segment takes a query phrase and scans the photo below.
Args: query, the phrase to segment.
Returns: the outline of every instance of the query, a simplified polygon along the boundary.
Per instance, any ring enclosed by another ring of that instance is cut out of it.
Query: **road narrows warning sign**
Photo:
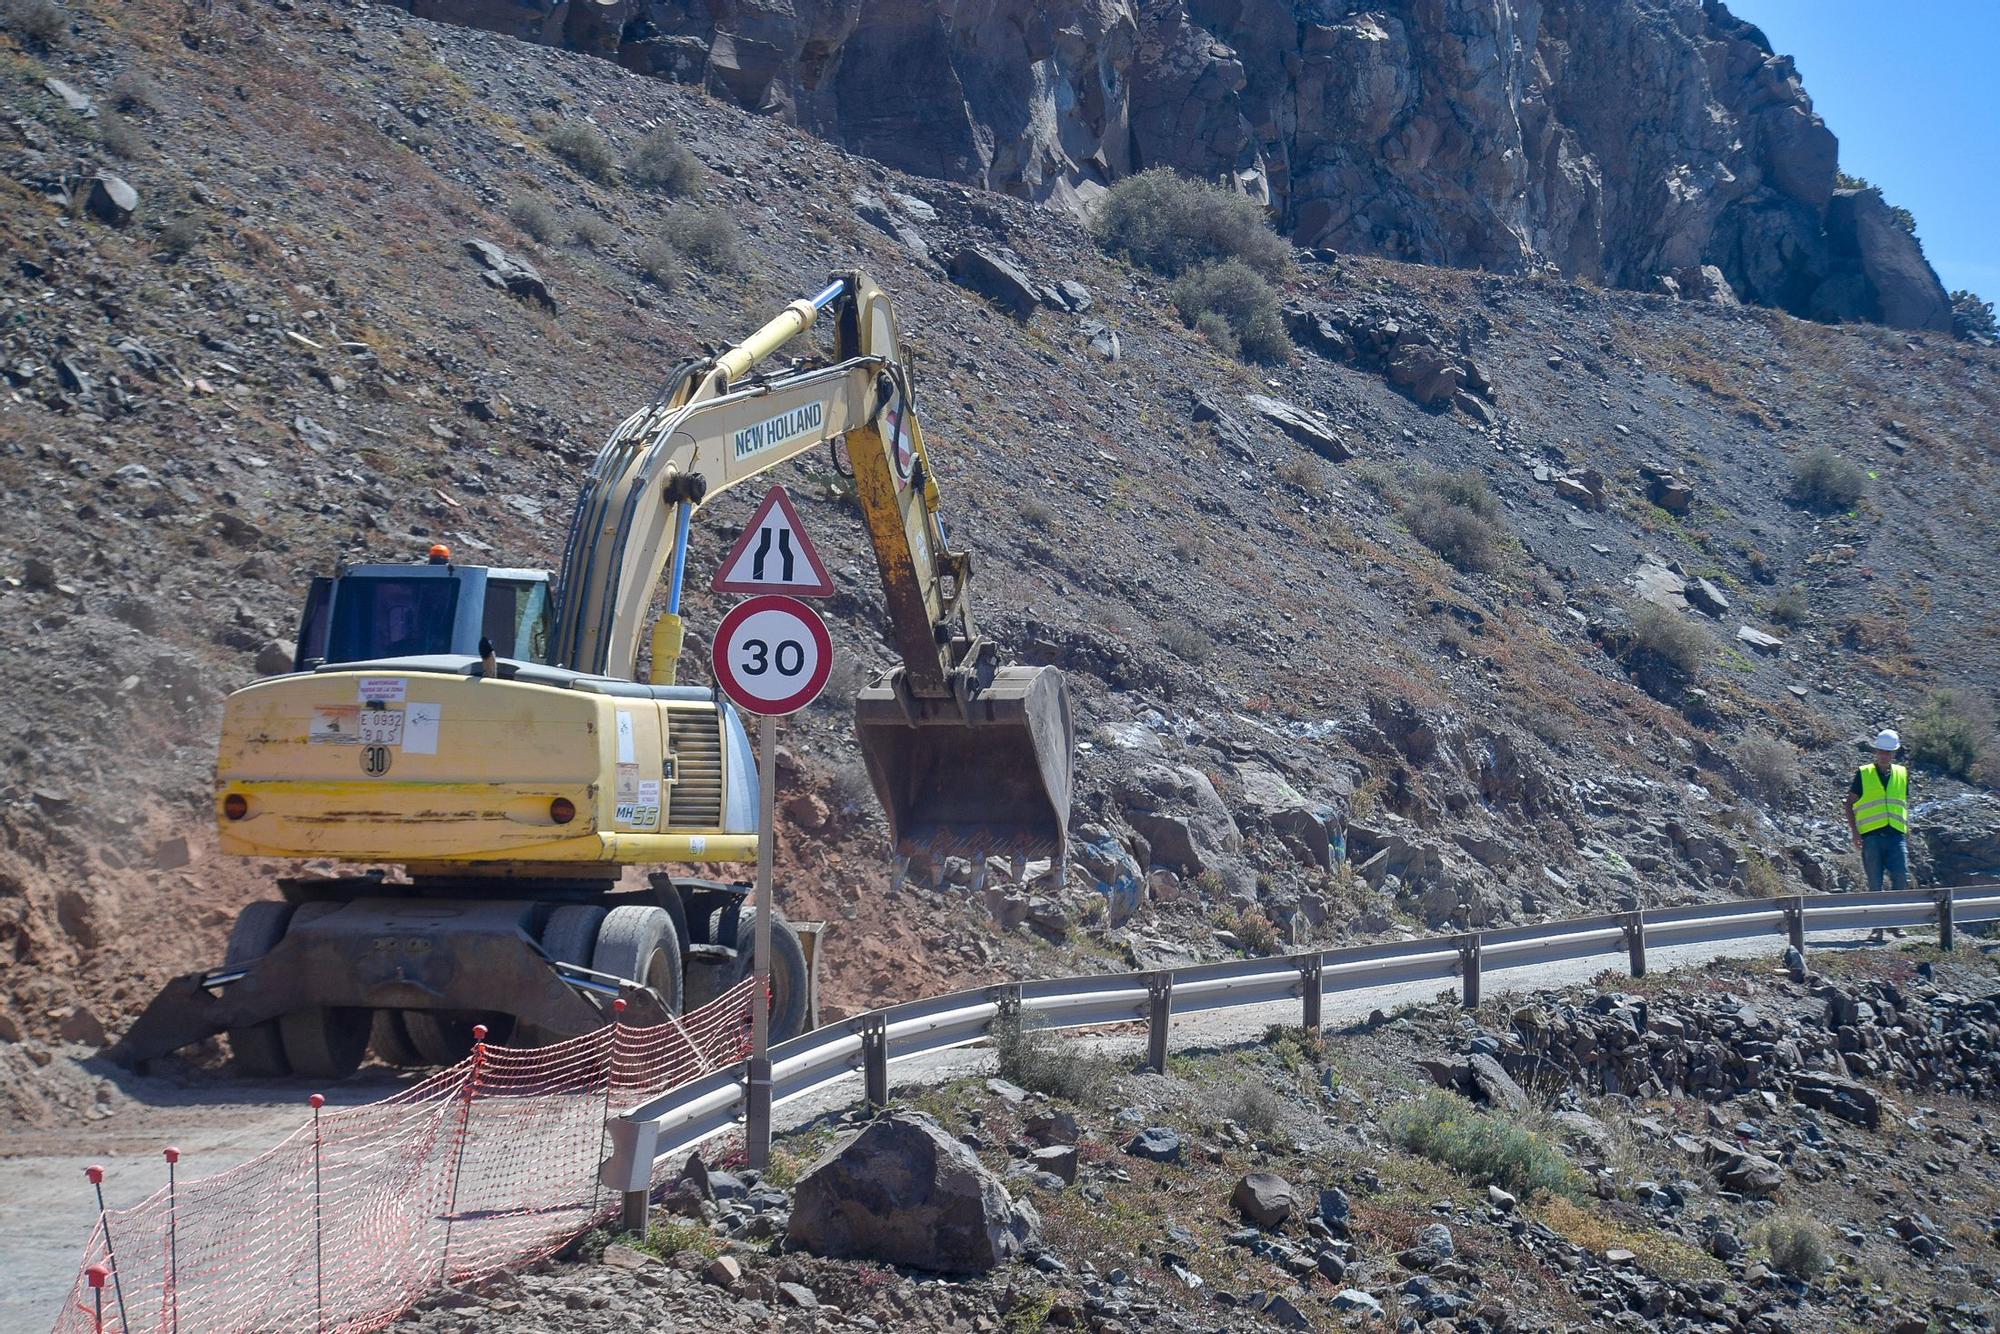
[[[724,559],[711,586],[717,592],[750,594],[775,593],[796,596],[829,596],[834,592],[830,575],[806,533],[796,510],[783,486],[774,486],[766,495],[738,540]]]
[[[712,651],[715,681],[740,707],[757,714],[780,716],[798,711],[819,695],[830,676],[833,655],[830,634],[817,612],[803,602],[783,595],[765,595],[748,598],[728,612],[717,627]]]

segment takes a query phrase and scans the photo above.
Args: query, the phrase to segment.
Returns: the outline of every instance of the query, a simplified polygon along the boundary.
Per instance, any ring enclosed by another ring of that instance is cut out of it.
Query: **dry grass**
[[[1685,1284],[1726,1277],[1726,1267],[1686,1242],[1646,1226],[1629,1224],[1610,1215],[1605,1205],[1585,1206],[1561,1196],[1553,1196],[1536,1205],[1533,1211],[1539,1221],[1575,1245],[1601,1258],[1608,1249],[1625,1249],[1636,1254],[1647,1272]]]

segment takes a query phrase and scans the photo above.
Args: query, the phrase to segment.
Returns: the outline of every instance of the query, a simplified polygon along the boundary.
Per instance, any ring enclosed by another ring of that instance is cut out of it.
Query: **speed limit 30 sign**
[[[748,598],[725,614],[715,633],[712,658],[716,683],[742,708],[756,714],[779,716],[795,713],[816,698],[828,682],[832,665],[832,642],[824,622],[812,608],[797,599],[779,594]]]

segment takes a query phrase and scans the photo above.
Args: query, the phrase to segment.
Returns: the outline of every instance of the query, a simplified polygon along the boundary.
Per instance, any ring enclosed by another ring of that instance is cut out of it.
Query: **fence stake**
[[[1148,1048],[1148,1067],[1154,1074],[1164,1074],[1166,1062],[1171,1015],[1172,972],[1163,970],[1150,973],[1148,981],[1149,1015]]]
[[[1790,896],[1784,903],[1784,920],[1789,944],[1803,957],[1805,946],[1804,896]]]
[[[119,1274],[102,1188],[105,1169],[100,1165],[93,1164],[86,1168],[86,1174],[95,1191],[100,1217],[100,1227],[104,1234],[110,1276],[119,1313],[119,1321],[122,1329],[129,1329],[130,1325],[122,1294],[122,1280]]]
[[[309,1105],[312,1109],[314,1140],[314,1201],[316,1329],[324,1329],[323,1271],[322,1160],[323,1142],[321,1128],[321,1113],[325,1100],[323,1094],[315,1093],[309,1096]]]
[[[169,1221],[169,1249],[166,1291],[169,1304],[170,1329],[178,1334],[177,1253],[177,1210],[176,1165],[181,1152],[177,1147],[169,1146],[163,1152],[168,1167]]]
[[[1300,966],[1303,986],[1302,999],[1302,1025],[1309,1034],[1318,1035],[1322,1021],[1322,982],[1323,956],[1316,952],[1302,959]]]
[[[1955,946],[1955,927],[1951,889],[1947,886],[1939,891],[1936,901],[1939,947],[1942,951],[1952,951]]]
[[[484,1024],[477,1024],[472,1031],[475,1039],[471,1056],[471,1068],[461,1092],[461,1114],[457,1135],[457,1142],[446,1217],[446,1230],[440,1264],[439,1287],[447,1286],[449,1279],[449,1253],[456,1212],[456,1203],[466,1144],[470,1109],[485,1060],[485,1040],[488,1030]]]
[[[879,1013],[870,1013],[863,1018],[861,1030],[861,1052],[863,1061],[866,1102],[871,1111],[879,1111],[888,1105],[888,1084],[886,1030],[886,1021]]]
[[[103,1334],[103,1287],[110,1272],[103,1263],[89,1265],[85,1272],[93,1294],[94,1304],[94,1328],[97,1334]]]
[[[600,1137],[600,1162],[608,1152],[610,1108],[619,1070],[619,1060],[623,1033],[622,1016],[628,1005],[623,998],[613,999],[611,1008],[613,1013],[612,1033],[607,1054],[606,1088],[603,1110],[603,1126]],[[593,1202],[590,1216],[593,1221],[597,1219],[600,1205],[602,1182],[601,1177],[593,1182]]]
[[[1463,1006],[1468,1009],[1475,1009],[1480,1003],[1481,977],[1481,960],[1480,933],[1474,932],[1459,936]]]
[[[1621,914],[1621,926],[1628,951],[1630,975],[1635,979],[1646,977],[1647,965],[1643,910],[1636,910]]]

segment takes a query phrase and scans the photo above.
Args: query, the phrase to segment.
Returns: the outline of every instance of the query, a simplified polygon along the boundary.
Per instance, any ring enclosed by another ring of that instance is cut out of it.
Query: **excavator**
[[[1066,685],[1057,668],[1006,666],[971,614],[972,558],[948,542],[914,400],[911,366],[890,301],[865,273],[848,272],[783,311],[737,346],[676,366],[659,396],[616,427],[582,482],[559,571],[463,565],[439,545],[422,564],[358,564],[313,581],[302,612],[295,667],[228,696],[218,754],[214,812],[224,853],[343,864],[336,873],[278,879],[279,898],[250,903],[234,921],[222,965],[175,977],[110,1052],[128,1065],[225,1033],[237,1068],[251,1076],[345,1077],[372,1051],[391,1065],[447,1064],[464,1056],[479,1023],[494,1041],[545,1044],[609,1023],[620,999],[628,1022],[659,1022],[753,972],[748,885],[693,877],[674,869],[755,859],[762,777],[738,711],[713,688],[678,681],[690,528],[701,508],[727,490],[825,444],[851,481],[877,561],[898,665],[856,695],[856,736],[902,875],[910,858],[1064,859],[1076,737]],[[770,1039],[797,1033],[813,1012],[813,977],[797,932],[772,914]],[[775,358],[780,349],[830,318],[832,355]]]

